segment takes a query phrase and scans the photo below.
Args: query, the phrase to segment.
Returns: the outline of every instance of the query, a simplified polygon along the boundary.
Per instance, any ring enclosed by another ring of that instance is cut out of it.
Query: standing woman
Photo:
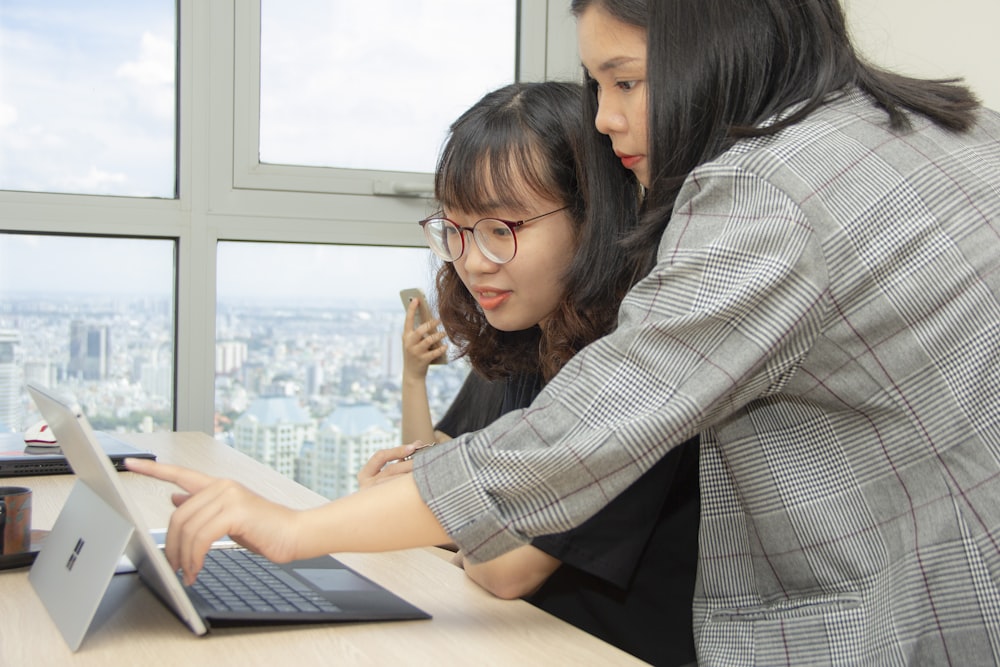
[[[574,355],[527,409],[506,415],[483,430],[419,452],[412,477],[404,476],[313,510],[291,512],[226,481],[146,461],[135,468],[178,483],[191,494],[171,520],[167,557],[193,578],[211,541],[226,533],[276,559],[333,551],[396,548],[454,540],[472,560],[490,560],[535,536],[565,530],[591,516],[691,434],[701,433],[701,523],[693,621],[699,665],[894,664],[997,664],[1000,654],[1000,114],[980,107],[969,91],[953,82],[919,80],[886,72],[861,61],[852,47],[838,0],[577,0],[580,53],[594,92],[595,126],[648,189],[647,211],[635,243],[658,246],[651,270],[623,300],[616,330]]]
[[[591,479],[610,484],[624,462],[605,447],[628,427],[635,461],[694,430],[704,430],[701,454],[702,519],[694,619],[700,664],[996,664],[1000,650],[1000,429],[1000,119],[957,82],[918,80],[883,71],[860,60],[849,42],[843,13],[836,0],[726,0],[684,1],[573,0],[597,139],[610,138],[616,154],[648,189],[645,218],[631,242],[635,248],[659,247],[646,278],[626,297],[618,330],[567,367],[565,376],[604,354],[612,372],[581,374],[572,387],[555,380],[550,405],[466,448],[471,479],[481,486],[502,452],[529,437],[558,451],[544,462],[590,460]],[[581,400],[630,406],[607,418],[615,426],[579,429],[571,421]],[[522,517],[551,506],[553,473],[529,492],[511,491]],[[429,459],[416,478],[425,499],[444,498],[466,480],[439,487],[440,463]],[[582,478],[559,488],[560,510],[578,502],[594,482]],[[451,515],[453,536],[484,520],[464,509]],[[530,535],[542,523],[525,518],[514,526]],[[495,460],[475,460],[493,450]]]

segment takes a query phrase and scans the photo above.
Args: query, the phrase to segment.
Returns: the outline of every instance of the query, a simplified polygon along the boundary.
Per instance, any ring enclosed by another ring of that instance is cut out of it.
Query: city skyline
[[[308,481],[326,494],[350,491],[359,465],[375,450],[400,440],[403,307],[398,301],[394,305],[362,307],[284,304],[280,309],[240,301],[219,305],[213,409],[217,416],[216,439],[240,447],[239,424],[247,424],[243,414],[271,398],[288,398],[300,406],[305,418],[297,421],[295,445],[285,453],[284,467],[294,458],[296,477],[324,469]],[[24,381],[38,382],[79,402],[96,430],[115,432],[171,430],[173,417],[173,386],[173,335],[169,299],[144,298],[136,299],[60,295],[34,301],[0,299],[0,334],[13,330],[14,335],[0,335],[0,409],[6,422],[0,430],[21,431],[41,418],[23,389]],[[428,372],[427,393],[433,420],[441,417],[469,371],[465,361],[455,361]],[[385,425],[369,433],[369,427],[326,429],[331,416],[349,406],[370,405]],[[329,468],[331,457],[318,451],[335,447],[338,469]],[[260,427],[285,429],[287,425],[279,419]]]

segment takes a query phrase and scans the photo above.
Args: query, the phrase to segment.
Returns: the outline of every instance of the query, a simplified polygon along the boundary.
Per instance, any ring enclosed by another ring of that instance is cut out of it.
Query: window
[[[2,233],[0,237],[0,431],[21,431],[40,419],[23,389],[24,381],[36,381],[75,398],[84,408],[95,428],[106,430],[145,431],[173,429],[174,323],[173,284],[174,242],[165,240],[54,236]]]
[[[216,437],[331,498],[356,490],[356,472],[376,450],[400,444],[403,308],[398,289],[415,285],[431,296],[437,261],[427,249],[305,244],[277,244],[221,242],[218,249],[218,309],[215,363]],[[459,360],[430,367],[427,380],[430,409],[435,419],[441,417],[464,380],[469,365]]]
[[[0,188],[9,190],[160,197],[175,197],[175,71],[177,58],[175,8],[173,0],[142,2],[119,0],[90,3],[56,0],[40,3],[29,0],[3,0],[0,13]]]
[[[318,157],[294,152],[294,129],[270,130],[287,110],[275,106],[285,74],[271,68],[297,53],[311,53],[301,38],[292,50],[273,40],[282,17],[307,5],[264,0],[158,0],[144,3],[5,0],[0,4],[0,245],[0,404],[15,394],[22,426],[33,414],[20,389],[26,376],[56,385],[102,416],[107,414],[132,428],[170,428],[171,420],[138,392],[154,385],[175,428],[213,433],[218,422],[238,418],[236,382],[273,388],[291,385],[243,379],[271,343],[243,325],[261,319],[237,288],[268,274],[288,277],[307,261],[296,256],[269,267],[267,257],[285,257],[285,251],[330,253],[324,261],[345,266],[361,257],[365,268],[340,281],[352,289],[379,289],[383,297],[366,293],[359,305],[372,312],[369,326],[343,327],[359,335],[311,343],[316,348],[354,350],[377,340],[376,347],[346,373],[335,364],[321,364],[325,377],[304,375],[295,402],[307,415],[259,443],[262,458],[298,445],[298,432],[312,428],[325,443],[344,439],[344,422],[323,413],[339,396],[322,389],[315,400],[309,387],[346,384],[357,406],[367,397],[378,404],[379,416],[359,406],[357,413],[380,423],[337,455],[345,463],[312,471],[327,489],[337,489],[363,447],[396,439],[391,390],[369,382],[376,354],[391,369],[403,316],[398,289],[420,285],[430,294],[428,254],[416,222],[434,211],[426,194],[443,131],[460,109],[444,109],[441,87],[462,91],[464,107],[501,82],[578,76],[572,21],[564,2],[503,0],[499,2],[426,2],[425,12],[448,9],[472,26],[448,44],[457,45],[466,34],[490,35],[490,50],[454,46],[443,72],[425,64],[430,83],[415,86],[420,96],[436,88],[437,125],[401,133],[414,157],[399,162],[400,150],[365,155],[368,163],[329,154],[330,140]],[[347,26],[347,32],[390,39],[389,57],[401,59],[396,27],[417,3],[392,0],[381,13],[378,30]],[[435,410],[444,405],[464,372],[459,363],[430,371]],[[27,314],[43,286],[86,286],[86,296],[45,302],[45,318]],[[21,262],[28,240],[58,258],[65,243],[75,264],[53,260],[45,276]],[[304,273],[283,284],[282,301],[317,293],[327,279]],[[497,64],[497,74],[457,79],[455,66],[482,56]],[[307,306],[332,314],[356,312],[360,301],[349,294],[341,302]],[[284,361],[260,376],[286,374],[300,340],[286,337]],[[303,76],[333,66],[311,55],[293,62]],[[114,281],[92,284],[88,278],[116,265]],[[328,12],[356,3],[327,0]],[[82,309],[74,335],[71,307]],[[407,118],[384,132],[413,127]],[[415,92],[408,88],[402,97],[410,108]],[[174,378],[168,392],[161,389],[165,376]],[[142,292],[144,303],[130,298],[129,291]],[[70,371],[74,339],[78,360]]]
[[[435,261],[425,248],[395,248],[305,244],[274,244],[221,242],[218,253],[216,384],[217,410],[226,421],[218,429],[226,433],[228,421],[239,416],[255,398],[273,396],[300,398],[320,419],[341,402],[377,403],[388,418],[398,421],[399,386],[402,368],[401,340],[404,312],[398,293],[400,288],[418,286],[431,295]],[[459,384],[464,376],[464,369],[458,372]]]
[[[488,0],[373,0],[345,3],[311,0],[265,0],[261,5],[260,162],[408,172],[431,172],[449,124],[486,92],[516,79],[517,2]]]

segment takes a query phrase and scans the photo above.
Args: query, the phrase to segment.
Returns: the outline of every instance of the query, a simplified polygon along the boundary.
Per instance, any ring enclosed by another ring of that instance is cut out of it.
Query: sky
[[[324,0],[266,0],[262,3],[261,56],[261,119],[260,154],[262,162],[408,171],[432,171],[448,125],[486,92],[514,80],[516,4],[513,0],[374,0],[343,2]]]
[[[389,248],[300,244],[224,242],[219,245],[217,291],[219,299],[287,300],[329,303],[367,299],[389,305],[398,301],[398,289],[418,286],[430,295],[437,261],[427,248]],[[173,241],[163,240],[72,237],[22,234],[0,234],[0,303],[17,288],[17,292],[169,296],[173,286]]]
[[[78,294],[127,294],[170,295],[172,291],[173,269],[173,241],[35,235],[31,234],[0,234],[0,303],[6,294],[15,289],[34,292]]]
[[[418,287],[432,295],[433,274],[438,262],[427,248],[387,248],[356,246],[336,246],[309,244],[284,244],[229,242],[220,244],[218,256],[218,298],[272,299],[289,298],[289,285],[294,286],[291,291],[295,298],[312,301],[351,301],[363,296],[385,303],[399,303],[398,290],[409,287]]]
[[[150,196],[173,196],[173,63],[174,21],[172,0],[77,2],[70,0],[0,0],[0,188],[21,190]]]

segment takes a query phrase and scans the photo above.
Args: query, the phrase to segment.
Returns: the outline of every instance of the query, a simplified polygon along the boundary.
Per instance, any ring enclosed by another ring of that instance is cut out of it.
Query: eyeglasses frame
[[[553,214],[569,209],[570,204],[557,209],[525,219],[518,221],[512,221],[494,217],[487,217],[479,219],[470,227],[462,226],[450,219],[440,214],[433,215],[418,222],[427,238],[426,225],[431,222],[440,220],[449,223],[459,230],[462,246],[460,253],[452,259],[448,259],[443,256],[428,242],[430,249],[443,260],[449,262],[455,262],[464,255],[466,247],[466,232],[471,233],[473,241],[482,253],[491,261],[498,264],[508,263],[516,257],[517,249],[517,236],[514,230],[528,223]],[[494,260],[480,244],[475,233],[475,229],[478,224],[487,220],[496,221],[505,225],[510,229],[514,242],[514,251],[510,258],[504,261]]]

